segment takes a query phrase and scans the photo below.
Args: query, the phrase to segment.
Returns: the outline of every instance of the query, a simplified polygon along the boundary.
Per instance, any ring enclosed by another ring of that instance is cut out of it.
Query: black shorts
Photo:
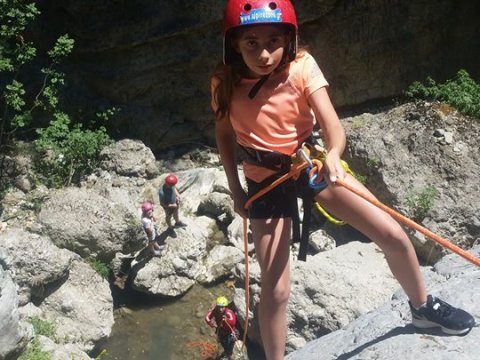
[[[254,219],[287,218],[292,216],[296,210],[297,197],[313,197],[322,190],[316,191],[309,187],[308,182],[308,174],[303,170],[297,181],[290,178],[265,194],[253,202],[249,209],[249,218]],[[274,175],[259,183],[247,178],[248,194],[249,198],[276,180],[280,176]]]

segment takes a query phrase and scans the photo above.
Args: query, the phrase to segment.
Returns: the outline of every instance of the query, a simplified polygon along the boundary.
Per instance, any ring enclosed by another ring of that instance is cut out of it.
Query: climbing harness
[[[243,208],[248,209],[254,201],[281,184],[291,178],[297,178],[303,170],[307,169],[309,176],[309,184],[312,188],[323,189],[328,185],[322,185],[323,179],[323,162],[325,159],[325,153],[317,150],[315,147],[303,145],[292,158],[292,164],[290,170],[249,198]],[[358,190],[341,179],[337,179],[335,185],[341,186],[386,212],[395,219],[428,237],[450,250],[476,265],[480,267],[480,259],[471,254],[401,214],[372,197]],[[248,227],[247,220],[245,217],[243,223],[244,243],[245,265],[245,298],[246,310],[244,326],[243,343],[245,346],[247,333],[249,316],[250,295],[249,290],[249,268],[248,239],[247,235]],[[349,168],[347,163],[342,160],[342,165],[347,172],[354,175],[353,171]],[[325,214],[329,214],[317,203],[317,210]],[[304,214],[308,211],[304,203]],[[332,218],[333,222],[340,221]]]
[[[323,179],[321,174],[313,174],[312,169],[316,161],[320,162],[319,158],[323,161],[325,155],[325,151],[317,146],[313,145],[313,139],[309,139],[291,156],[274,151],[270,152],[257,150],[246,147],[240,147],[245,155],[243,160],[248,163],[275,171],[277,173],[264,180],[265,186],[261,187],[259,191],[250,198],[250,202],[246,204],[246,208],[250,207],[251,203],[274,188],[282,185],[287,196],[286,197],[290,203],[290,207],[293,211],[291,215],[292,221],[292,239],[294,243],[300,242],[298,259],[302,261],[306,260],[308,245],[309,231],[311,219],[311,211],[314,203],[316,207],[321,213],[325,214],[327,219],[335,223],[340,223],[328,214],[319,204],[314,202],[314,198],[316,194],[325,188],[327,184]],[[301,231],[300,230],[300,221],[297,198],[301,198],[304,207]],[[312,156],[313,160],[309,162],[304,161],[307,153]],[[286,183],[288,179],[293,179],[295,183]],[[300,176],[306,177],[299,180]],[[318,182],[317,179],[318,175],[320,176]],[[306,168],[306,173],[302,173]]]

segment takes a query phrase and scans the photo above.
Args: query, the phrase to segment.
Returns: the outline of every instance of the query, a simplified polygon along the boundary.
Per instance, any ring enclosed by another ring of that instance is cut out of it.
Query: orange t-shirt
[[[313,57],[309,53],[305,53],[287,66],[285,70],[277,73],[272,73],[252,100],[247,95],[259,79],[244,79],[234,88],[230,110],[230,120],[236,134],[237,141],[240,145],[262,151],[276,151],[288,155],[292,155],[311,134],[315,123],[315,118],[312,110],[308,102],[308,98],[314,91],[329,85]],[[261,181],[274,173],[274,171],[250,164],[244,162],[244,170],[245,176],[257,182]],[[216,109],[216,104],[212,102],[212,107]]]

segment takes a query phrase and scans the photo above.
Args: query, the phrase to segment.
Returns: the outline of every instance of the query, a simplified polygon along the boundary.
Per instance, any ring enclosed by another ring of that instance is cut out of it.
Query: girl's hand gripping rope
[[[324,169],[323,165],[321,161],[317,159],[311,159],[302,148],[297,150],[297,155],[306,161],[308,165],[307,169],[309,177],[309,186],[316,191],[320,191],[327,187],[328,185],[324,178]]]

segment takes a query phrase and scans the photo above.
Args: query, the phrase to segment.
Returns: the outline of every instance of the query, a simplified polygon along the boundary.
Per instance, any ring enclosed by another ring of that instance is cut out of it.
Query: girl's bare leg
[[[262,339],[267,360],[284,360],[285,345],[287,330],[286,309],[290,292],[290,270],[289,257],[291,233],[291,218],[287,219],[275,219],[267,220],[254,218],[251,222],[252,230],[256,253],[261,270],[261,294],[259,308],[259,322]]]
[[[413,246],[408,237],[399,224],[389,215],[360,197],[339,185],[330,185],[315,198],[326,209],[334,215],[342,219],[375,242],[383,251],[389,266],[393,274],[399,282],[414,306],[418,306],[426,302],[427,296],[423,279],[416,254]],[[348,174],[345,181],[373,197],[371,193],[359,182]]]

